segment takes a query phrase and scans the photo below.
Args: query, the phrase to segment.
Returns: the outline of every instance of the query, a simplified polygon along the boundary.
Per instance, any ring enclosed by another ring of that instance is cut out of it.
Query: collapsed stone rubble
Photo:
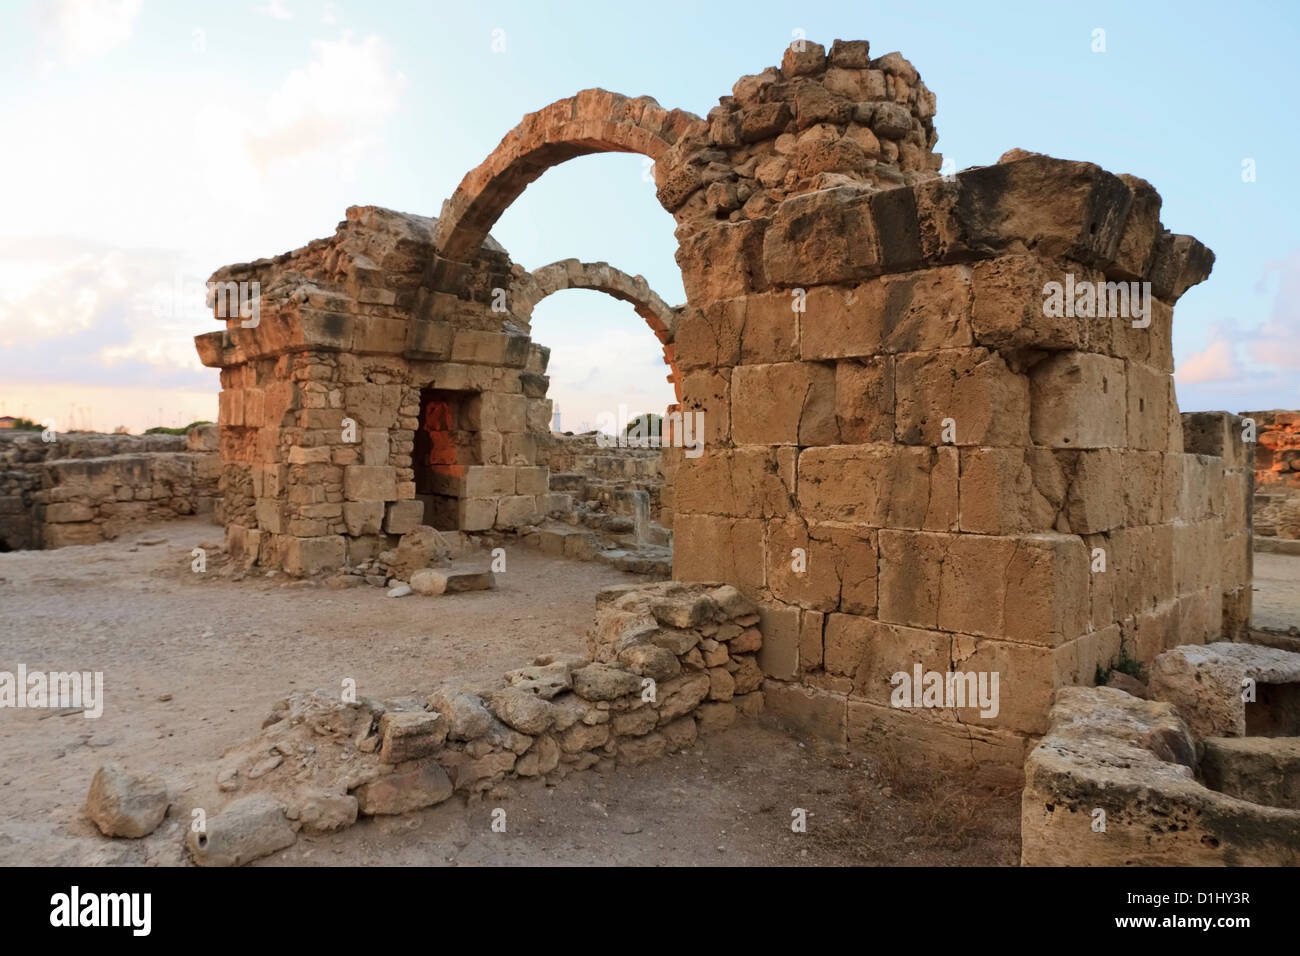
[[[762,713],[761,673],[754,659],[761,646],[756,607],[732,586],[666,583],[608,587],[599,593],[587,658],[543,655],[484,687],[449,681],[425,696],[380,700],[322,690],[292,695],[275,706],[258,735],[227,750],[212,782],[170,800],[173,812],[187,819],[196,807],[204,810],[205,827],[186,831],[189,855],[198,865],[241,865],[293,844],[298,831],[331,832],[353,824],[359,817],[410,813],[452,798],[508,797],[511,786],[527,781],[553,784],[576,771],[636,765],[691,746],[699,734],[729,728],[739,716]],[[87,811],[106,835],[142,837],[157,827],[168,807],[167,791],[156,778],[105,767],[94,777]],[[100,808],[147,805],[149,819]],[[106,780],[115,783],[117,796],[106,800]],[[100,822],[130,817],[126,824]]]

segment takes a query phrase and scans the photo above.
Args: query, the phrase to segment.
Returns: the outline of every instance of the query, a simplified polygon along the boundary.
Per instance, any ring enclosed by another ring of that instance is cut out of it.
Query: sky
[[[739,77],[778,63],[790,40],[868,39],[874,55],[901,50],[937,95],[938,150],[961,168],[992,163],[1015,146],[1146,178],[1162,193],[1164,226],[1197,237],[1218,255],[1213,275],[1179,301],[1173,334],[1180,408],[1246,410],[1300,405],[1300,206],[1294,168],[1300,142],[1294,102],[1300,90],[1300,3],[816,3],[423,3],[269,0],[182,3],[157,0],[0,0],[0,327],[0,413],[53,421],[57,428],[174,425],[216,417],[217,372],[199,365],[191,337],[218,327],[203,305],[203,282],[220,265],[278,254],[332,233],[349,205],[374,204],[430,216],[523,115],[582,89],[596,86],[705,114]],[[658,205],[641,156],[606,154],[579,158],[547,172],[501,217],[492,234],[527,269],[572,256],[642,274],[668,303],[683,301],[671,216]],[[594,291],[569,290],[545,299],[534,312],[533,339],[551,347],[551,389],[565,429],[591,427],[601,412],[660,410],[673,398],[657,341],[629,306]]]

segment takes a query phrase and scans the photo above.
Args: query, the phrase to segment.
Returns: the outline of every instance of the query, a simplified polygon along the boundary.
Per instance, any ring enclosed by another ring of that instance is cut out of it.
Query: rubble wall
[[[1249,417],[1256,422],[1257,438],[1254,474],[1255,483],[1253,505],[1255,532],[1262,537],[1300,540],[1300,412],[1280,410],[1241,412],[1241,417]]]
[[[56,434],[53,441],[43,441],[39,432],[6,437],[0,449],[0,538],[9,549],[52,548],[111,540],[139,524],[186,515],[216,513],[219,470],[216,426],[199,426],[187,436]]]

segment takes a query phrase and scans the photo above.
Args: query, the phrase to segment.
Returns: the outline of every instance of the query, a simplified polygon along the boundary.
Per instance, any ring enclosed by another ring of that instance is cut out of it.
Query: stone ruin
[[[759,606],[767,709],[799,727],[852,746],[884,737],[992,768],[1020,768],[1034,737],[1045,732],[1054,689],[1093,681],[1125,658],[1147,663],[1174,646],[1240,635],[1250,618],[1250,453],[1234,415],[1179,415],[1172,376],[1172,309],[1184,291],[1208,277],[1214,255],[1194,238],[1169,232],[1159,221],[1161,197],[1145,180],[1015,149],[994,165],[939,176],[934,96],[899,53],[872,58],[866,41],[792,45],[779,66],[742,78],[705,118],[603,90],[587,90],[528,115],[457,188],[436,219],[355,206],[333,236],[284,255],[218,270],[216,308],[226,327],[195,338],[203,363],[221,370],[222,511],[230,553],[300,576],[369,561],[422,524],[468,532],[528,529],[563,507],[538,449],[550,430],[546,349],[530,339],[530,312],[540,293],[580,279],[635,303],[661,342],[682,411],[704,413],[704,455],[664,451],[676,580],[731,584]],[[600,151],[638,152],[653,160],[658,201],[673,215],[687,303],[670,310],[643,285],[604,267],[552,266],[528,274],[487,234],[500,215],[548,167]],[[891,707],[891,675],[924,672],[998,672],[1004,695],[995,717],[969,706]],[[1098,291],[1061,311],[1045,305],[1048,284]],[[257,319],[229,307],[242,282],[259,294]],[[1128,289],[1146,299],[1145,322],[1115,311]]]
[[[471,685],[453,681],[431,689],[427,696],[343,700],[337,691],[298,692],[275,705],[257,735],[228,749],[209,778],[175,789],[159,777],[104,765],[92,779],[85,810],[106,837],[150,838],[168,815],[189,821],[194,810],[224,806],[205,820],[203,831],[181,828],[192,860],[202,866],[239,866],[292,845],[300,831],[331,832],[354,824],[360,816],[397,815],[435,806],[457,794],[466,799],[503,798],[527,782],[552,784],[573,772],[636,765],[694,745],[698,735],[726,729],[742,714],[752,716],[763,711],[762,674],[754,655],[761,647],[758,610],[736,588],[666,583],[609,587],[601,590],[585,657],[545,655],[497,680]],[[172,834],[161,830],[150,843],[165,842]]]
[[[185,435],[106,435],[77,433],[53,435],[46,441],[41,432],[0,431],[0,551],[87,545],[113,539],[144,523],[191,515],[216,515],[221,464],[216,425],[195,426]]]
[[[1300,554],[1300,412],[1279,410],[1240,413],[1254,420],[1258,429],[1255,462],[1253,516],[1256,549]]]
[[[1163,653],[1151,665],[1150,691],[1138,686],[1139,697],[1113,687],[1062,688],[1052,709],[1050,729],[1027,759],[1022,806],[1022,861],[1027,865],[1106,865],[1110,866],[1225,865],[1296,866],[1300,861],[1300,654],[1251,644],[1219,642],[1201,646],[1182,646]]]

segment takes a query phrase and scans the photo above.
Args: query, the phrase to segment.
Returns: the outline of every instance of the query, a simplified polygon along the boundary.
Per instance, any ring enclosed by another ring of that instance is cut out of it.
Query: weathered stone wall
[[[215,513],[220,465],[216,426],[199,426],[186,436],[154,435],[141,436],[76,434],[56,435],[54,441],[44,442],[39,432],[7,437],[0,449],[0,538],[9,549],[51,548],[110,540],[138,524],[185,515]]]
[[[1255,452],[1255,483],[1253,507],[1256,533],[1261,536],[1300,540],[1300,412],[1272,410],[1240,413],[1256,421],[1257,445]]]
[[[1206,534],[1221,542],[1217,582],[1221,596],[1221,626],[1209,634],[1228,640],[1245,639],[1249,629],[1252,606],[1253,551],[1252,502],[1254,495],[1256,443],[1245,440],[1242,417],[1225,412],[1183,413],[1184,450],[1175,537],[1176,582],[1185,607],[1200,615],[1199,603],[1208,601],[1210,606],[1202,613],[1213,616],[1214,594],[1195,590],[1195,585],[1207,580],[1204,569],[1215,565],[1213,542],[1202,537]]]
[[[647,492],[651,519],[662,524],[670,525],[672,515],[664,509],[665,483],[661,449],[613,445],[598,439],[594,432],[575,435],[549,435],[539,440],[539,462],[549,467],[551,491],[572,495],[576,501],[591,500],[610,506],[617,491],[636,490]]]
[[[389,546],[390,539],[426,521],[424,502],[418,499],[413,457],[423,388],[463,394],[464,457],[439,478],[457,507],[453,525],[464,531],[513,528],[537,522],[550,508],[546,469],[536,465],[538,437],[549,434],[551,403],[545,397],[548,350],[533,346],[525,333],[485,307],[458,307],[419,285],[433,248],[429,239],[435,220],[354,206],[334,237],[281,257],[220,270],[214,280],[260,282],[260,317],[255,327],[243,328],[237,315],[227,331],[197,338],[204,363],[222,368],[221,419],[224,493],[229,546],[236,553],[256,552],[262,564],[301,574],[367,560]],[[455,311],[456,324],[427,318],[435,306]]]

